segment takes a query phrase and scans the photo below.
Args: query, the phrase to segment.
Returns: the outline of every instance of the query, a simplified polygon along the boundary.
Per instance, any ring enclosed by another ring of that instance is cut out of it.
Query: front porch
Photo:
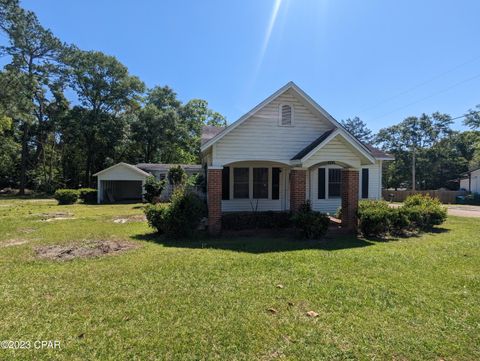
[[[356,215],[359,193],[359,173],[358,169],[350,167],[345,164],[332,161],[315,164],[307,168],[297,167],[277,162],[257,161],[245,161],[226,164],[222,166],[207,166],[208,209],[209,213],[208,221],[210,234],[218,234],[222,229],[221,221],[222,213],[229,212],[295,211],[308,200],[311,204],[313,210],[334,215],[340,206],[342,210],[342,228],[352,231],[356,229]]]

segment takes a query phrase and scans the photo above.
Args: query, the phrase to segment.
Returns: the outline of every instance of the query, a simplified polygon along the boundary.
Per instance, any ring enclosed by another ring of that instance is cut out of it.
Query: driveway
[[[455,205],[447,205],[448,210],[448,214],[453,216],[468,217],[479,217],[480,219],[480,206],[453,204]]]
[[[445,205],[447,208],[448,215],[463,217],[475,217],[480,218],[480,206],[467,205],[453,204],[449,204]],[[390,203],[391,208],[392,207],[398,207],[402,205],[402,203]]]

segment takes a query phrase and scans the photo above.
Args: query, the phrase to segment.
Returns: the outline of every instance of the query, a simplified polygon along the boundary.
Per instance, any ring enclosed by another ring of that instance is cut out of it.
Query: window
[[[280,125],[283,126],[289,126],[293,125],[293,108],[291,105],[287,104],[282,104],[280,107]]]
[[[368,198],[369,196],[369,169],[367,168],[363,168],[362,171],[362,176],[361,193],[361,197],[364,198]]]
[[[233,189],[234,193],[233,196],[238,199],[249,198],[249,168],[234,168],[234,177],[233,182],[234,180]]]
[[[319,168],[318,171],[318,199],[325,199],[326,197],[326,190],[325,186],[326,174],[326,169],[324,168]]]
[[[253,168],[253,199],[261,199],[268,198],[268,168]]]
[[[276,200],[280,199],[280,168],[272,168],[272,200]]]
[[[334,169],[332,168],[328,170],[328,197],[331,198],[340,197],[341,195],[341,169]]]

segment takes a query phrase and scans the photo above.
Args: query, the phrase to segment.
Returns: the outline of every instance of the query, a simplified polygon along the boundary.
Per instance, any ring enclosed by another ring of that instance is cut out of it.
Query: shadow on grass
[[[375,243],[353,236],[344,235],[333,238],[328,238],[320,240],[297,240],[293,238],[265,236],[252,237],[224,236],[213,238],[206,235],[203,237],[198,236],[197,239],[187,240],[171,240],[154,233],[135,235],[134,239],[156,243],[168,247],[198,249],[212,249],[227,250],[237,252],[243,252],[256,254],[278,252],[284,252],[302,250],[326,250],[331,251],[356,248],[369,246]]]

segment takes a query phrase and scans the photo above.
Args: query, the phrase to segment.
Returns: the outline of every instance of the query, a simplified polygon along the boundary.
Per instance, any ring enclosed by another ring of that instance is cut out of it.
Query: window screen
[[[328,174],[328,194],[329,198],[341,197],[341,169],[329,169]]]
[[[234,168],[234,198],[249,198],[249,168]]]
[[[259,199],[268,198],[268,168],[253,168],[253,199]]]

